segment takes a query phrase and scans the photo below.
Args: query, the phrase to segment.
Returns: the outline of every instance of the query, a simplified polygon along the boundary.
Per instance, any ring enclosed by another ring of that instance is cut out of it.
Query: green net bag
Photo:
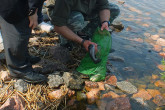
[[[106,30],[101,31],[100,28],[97,28],[92,38],[92,42],[94,42],[98,44],[99,48],[99,52],[97,54],[101,60],[102,61],[98,63],[96,64],[95,64],[90,57],[89,53],[87,53],[85,57],[82,60],[79,66],[76,70],[81,73],[84,74],[89,75],[91,81],[100,81],[105,79],[106,71],[106,66],[108,55],[110,51],[112,44],[112,39],[110,33]]]

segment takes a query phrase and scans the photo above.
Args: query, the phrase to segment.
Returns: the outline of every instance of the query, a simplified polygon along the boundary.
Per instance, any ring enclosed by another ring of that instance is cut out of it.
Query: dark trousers
[[[7,65],[11,76],[18,76],[18,77],[22,75],[28,71],[31,71],[32,69],[32,65],[30,64],[28,52],[28,47],[27,49],[29,38],[31,33],[31,29],[29,27],[29,22],[28,18],[26,18],[22,20],[18,23],[14,24],[10,24],[7,22],[0,16],[0,25],[3,39],[5,54]]]

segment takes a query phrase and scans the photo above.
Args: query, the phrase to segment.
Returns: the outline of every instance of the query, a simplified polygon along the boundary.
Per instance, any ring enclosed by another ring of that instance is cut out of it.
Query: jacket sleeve
[[[43,2],[46,0],[28,0],[29,10],[32,9],[36,9],[43,5]]]
[[[98,10],[109,9],[110,7],[109,8],[109,4],[108,0],[97,0],[96,5],[96,6]]]

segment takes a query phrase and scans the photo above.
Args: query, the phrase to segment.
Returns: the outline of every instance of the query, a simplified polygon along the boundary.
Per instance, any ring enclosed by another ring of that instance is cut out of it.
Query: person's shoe
[[[52,25],[44,22],[41,22],[38,26],[41,30],[48,33],[49,32],[53,30],[54,28]]]
[[[37,73],[33,71],[29,71],[29,72],[24,73],[24,75],[15,76],[13,75],[8,75],[12,78],[21,79],[25,81],[25,82],[32,83],[36,83],[47,82],[48,78],[47,80],[47,77],[41,74]]]
[[[34,56],[30,56],[30,62],[31,64],[35,64],[39,62],[40,60],[41,62],[41,58],[39,57]]]

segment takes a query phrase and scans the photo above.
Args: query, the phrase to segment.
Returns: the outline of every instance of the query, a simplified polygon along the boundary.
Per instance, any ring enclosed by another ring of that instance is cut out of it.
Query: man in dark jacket
[[[97,44],[88,40],[83,39],[81,36],[87,36],[92,37],[93,34],[97,27],[100,26],[102,31],[104,29],[109,30],[110,21],[111,22],[119,15],[120,11],[118,6],[114,4],[109,3],[108,0],[48,0],[47,7],[48,7],[49,15],[51,18],[52,24],[54,24],[55,30],[57,32],[62,35],[61,40],[62,45],[64,45],[68,42],[63,38],[65,38],[78,43],[84,46],[87,51],[88,51],[88,47],[90,44],[94,44],[97,50]],[[86,21],[90,22],[88,23],[84,22]],[[78,34],[75,33],[79,32],[78,33]],[[86,25],[87,23],[87,27]]]
[[[27,47],[29,39],[31,33],[31,29],[33,29],[38,25],[37,20],[37,8],[41,5],[40,0],[1,0],[0,7],[0,24],[3,40],[7,65],[10,72],[10,76],[13,78],[17,78],[22,79],[27,82],[33,83],[37,83],[42,82],[47,80],[47,79],[44,75],[36,73],[33,71],[32,66],[33,63],[36,63],[37,59],[35,58],[30,57],[28,53],[28,49]]]

